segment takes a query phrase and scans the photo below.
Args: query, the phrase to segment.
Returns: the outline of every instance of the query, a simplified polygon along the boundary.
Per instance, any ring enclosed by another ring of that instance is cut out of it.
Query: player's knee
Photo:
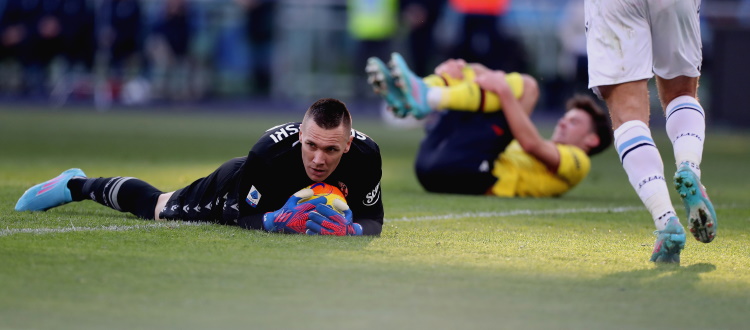
[[[660,99],[665,103],[667,103],[676,98],[682,96],[697,97],[698,81],[698,77],[679,76],[671,79],[664,79],[660,77],[657,77],[657,85],[659,92]]]
[[[426,191],[431,192],[444,193],[448,192],[452,192],[450,187],[456,187],[455,177],[447,174],[436,171],[429,171],[423,168],[417,168],[416,173],[417,178],[420,184]]]
[[[156,220],[163,220],[160,216],[161,211],[164,209],[168,201],[171,197],[173,195],[174,191],[171,192],[163,193],[158,196],[157,202],[154,208],[154,214],[153,219]]]
[[[415,164],[415,170],[418,175],[423,175],[430,176],[440,172],[442,168],[441,162],[435,161],[432,159],[428,159],[425,157],[417,157]]]
[[[664,105],[669,104],[673,100],[681,96],[689,96],[697,99],[697,89],[690,88],[689,86],[682,86],[677,88],[667,89],[661,91],[660,98]]]
[[[428,192],[482,195],[487,191],[488,187],[496,180],[488,173],[452,171],[437,171],[433,169],[430,171],[421,170],[417,167],[417,178],[421,186]]]

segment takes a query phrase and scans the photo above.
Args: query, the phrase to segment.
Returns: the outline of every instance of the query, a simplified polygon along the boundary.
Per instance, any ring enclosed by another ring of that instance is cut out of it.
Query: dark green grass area
[[[244,155],[264,130],[276,124],[301,119],[302,114],[269,115],[235,112],[182,113],[175,110],[147,111],[122,109],[114,111],[26,109],[0,112],[0,329],[577,329],[743,329],[750,321],[750,183],[745,175],[750,158],[750,135],[710,127],[702,166],[704,180],[721,220],[718,239],[708,245],[689,239],[680,266],[657,266],[648,262],[654,239],[651,219],[632,190],[612,148],[593,159],[593,171],[583,183],[559,199],[511,199],[424,193],[413,174],[413,161],[422,130],[390,128],[373,118],[355,118],[355,126],[379,142],[383,156],[383,195],[387,220],[381,237],[315,237],[271,234],[218,225],[144,221],[90,202],[74,203],[41,213],[15,212],[12,207],[25,189],[71,167],[80,167],[90,176],[135,176],[166,190],[177,189],[210,172],[229,158]],[[653,129],[669,175],[674,169],[671,147],[660,126]],[[675,193],[672,199],[681,215],[684,211]]]

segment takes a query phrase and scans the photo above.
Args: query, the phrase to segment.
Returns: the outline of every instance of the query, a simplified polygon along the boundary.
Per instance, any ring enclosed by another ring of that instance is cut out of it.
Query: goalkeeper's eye
[[[338,150],[340,150],[338,146],[327,146],[322,148],[321,148],[324,152],[329,153],[335,153],[340,151]],[[309,149],[314,150],[318,149],[318,146],[314,143],[310,141],[306,142],[306,146],[307,145]]]

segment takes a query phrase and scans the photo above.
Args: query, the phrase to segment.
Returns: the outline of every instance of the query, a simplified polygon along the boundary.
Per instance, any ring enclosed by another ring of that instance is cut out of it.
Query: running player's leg
[[[701,181],[701,174],[700,167],[705,136],[705,114],[695,95],[695,90],[698,78],[693,78],[681,76],[670,80],[657,78],[661,96],[666,100],[670,100],[665,109],[667,118],[666,123],[667,134],[672,142],[677,169],[674,178],[674,185],[683,202],[688,218],[688,228],[695,238],[704,243],[709,243],[715,238],[718,226],[716,213],[712,204]]]
[[[664,175],[663,163],[659,152],[652,138],[650,129],[646,123],[649,115],[647,84],[645,80],[609,86],[600,86],[600,91],[610,110],[614,128],[615,146],[618,152],[623,167],[628,176],[631,185],[651,214],[658,233],[654,251],[651,260],[658,262],[679,262],[679,254],[684,244],[684,233],[671,203],[669,192]]]
[[[697,99],[697,93],[698,77],[679,76],[672,79],[665,79],[657,76],[657,86],[666,117],[666,132],[673,145],[675,159],[677,168],[685,163],[699,177],[701,176],[700,165],[702,157],[705,135],[705,113],[700,103]]]
[[[650,21],[644,16],[649,6],[637,5],[627,5],[625,1],[592,1],[586,0],[585,7],[587,34],[587,47],[589,62],[589,86],[605,100],[610,112],[614,130],[615,144],[624,169],[633,188],[651,214],[658,234],[651,260],[659,262],[679,262],[679,254],[684,245],[684,231],[678,221],[672,205],[664,176],[663,163],[648,126],[650,112],[647,82],[653,75],[653,65]]]
[[[671,2],[668,8],[658,8],[669,4],[658,2],[651,4],[651,20],[653,25],[654,55],[654,70],[656,74],[660,100],[665,113],[667,134],[672,142],[677,168],[674,179],[675,187],[683,201],[688,217],[688,228],[697,240],[707,243],[713,240],[716,234],[717,224],[716,214],[703,186],[700,181],[701,175],[700,165],[702,157],[705,135],[705,113],[697,97],[697,89],[702,59],[699,11],[701,0]]]

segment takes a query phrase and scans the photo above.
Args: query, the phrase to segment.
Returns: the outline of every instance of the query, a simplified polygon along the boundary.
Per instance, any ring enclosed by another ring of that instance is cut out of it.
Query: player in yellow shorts
[[[415,166],[419,181],[426,190],[433,192],[494,195],[506,197],[539,197],[558,196],[573,188],[586,177],[590,169],[590,156],[605,150],[612,142],[612,134],[607,117],[591,97],[577,95],[568,100],[565,114],[558,122],[550,139],[543,139],[530,118],[539,96],[537,81],[530,75],[491,70],[480,64],[469,64],[462,60],[451,59],[439,65],[433,75],[423,78],[414,75],[399,54],[394,53],[388,65],[376,58],[370,58],[366,69],[369,81],[376,93],[382,96],[396,115],[402,117],[410,115],[420,119],[433,114],[426,126],[427,135],[421,143]]]

